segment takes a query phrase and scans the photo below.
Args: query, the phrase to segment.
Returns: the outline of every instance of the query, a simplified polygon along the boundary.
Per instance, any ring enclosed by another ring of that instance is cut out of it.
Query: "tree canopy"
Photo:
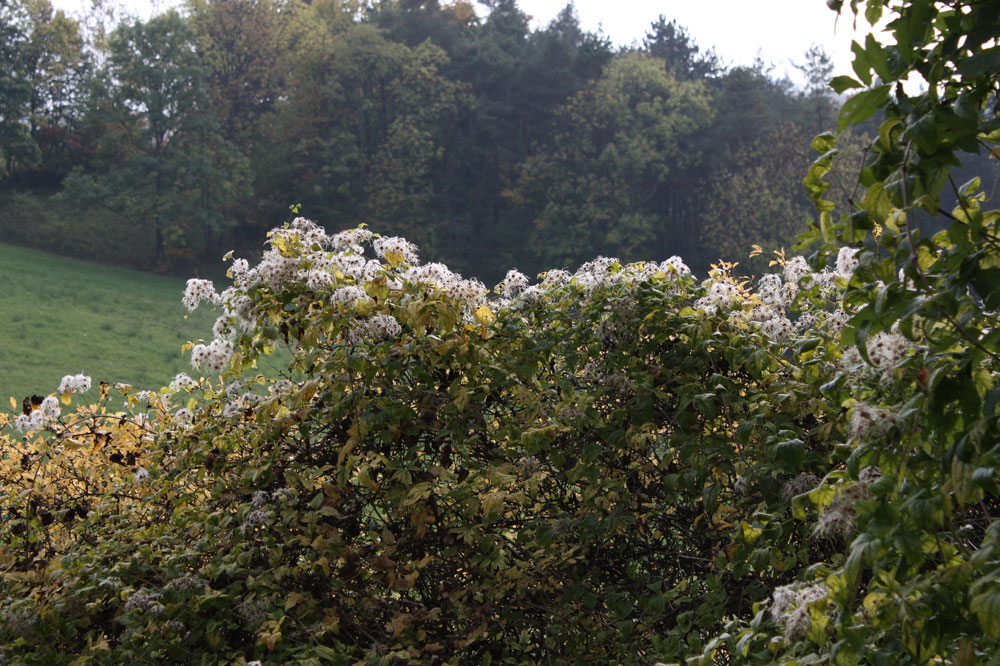
[[[227,0],[192,0],[178,10],[140,20],[117,16],[111,3],[98,3],[79,25],[43,0],[8,0],[3,20],[12,50],[5,71],[0,208],[6,211],[4,232],[40,246],[85,254],[91,227],[104,224],[128,244],[100,252],[153,270],[216,272],[218,255],[231,247],[259,256],[259,237],[294,203],[312,217],[352,225],[367,223],[418,242],[429,255],[490,282],[498,280],[510,263],[529,270],[581,264],[597,253],[635,260],[650,243],[666,254],[681,253],[702,272],[718,258],[742,259],[743,247],[719,246],[708,226],[741,228],[751,242],[776,248],[782,241],[724,206],[715,205],[708,182],[725,172],[769,190],[764,199],[782,200],[782,184],[800,176],[796,160],[772,159],[774,188],[744,156],[753,146],[834,128],[833,101],[817,83],[826,76],[821,51],[803,57],[813,84],[801,92],[772,77],[763,66],[731,69],[700,47],[682,26],[660,15],[641,44],[615,49],[605,36],[584,31],[571,4],[547,25],[534,29],[517,2],[492,2],[480,16],[469,3]],[[52,220],[30,235],[19,232],[26,196]],[[585,126],[586,140],[576,145],[577,122]]]

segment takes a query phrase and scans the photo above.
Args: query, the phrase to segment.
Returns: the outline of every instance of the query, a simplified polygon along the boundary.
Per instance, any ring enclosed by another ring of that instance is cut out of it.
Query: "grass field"
[[[180,303],[185,280],[107,266],[8,245],[0,244],[0,404],[6,405],[8,395],[20,400],[34,393],[45,395],[55,391],[63,375],[81,373],[91,375],[95,387],[99,380],[130,383],[138,389],[157,390],[168,383],[177,372],[186,371],[194,376],[187,355],[180,352],[184,341],[210,337],[216,313],[201,308],[185,318],[186,310]]]

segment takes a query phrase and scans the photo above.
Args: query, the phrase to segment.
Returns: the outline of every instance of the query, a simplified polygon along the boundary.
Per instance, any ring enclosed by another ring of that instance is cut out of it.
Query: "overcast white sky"
[[[699,46],[706,48],[714,47],[725,63],[748,66],[760,52],[765,62],[774,64],[777,76],[786,74],[794,80],[801,80],[791,63],[803,61],[803,54],[813,44],[820,44],[834,57],[838,74],[850,73],[850,43],[855,36],[852,26],[853,16],[848,12],[837,21],[834,13],[827,8],[824,0],[625,0],[576,0],[575,5],[583,27],[594,32],[600,28],[615,44],[626,45],[642,38],[651,23],[661,14],[687,28]],[[519,8],[534,18],[535,27],[543,27],[567,4],[567,0],[519,0]],[[121,0],[139,15],[147,15],[153,6],[164,8],[178,3],[169,0]],[[52,0],[55,6],[75,15],[90,6],[90,0]],[[861,18],[858,27],[867,26]]]
[[[576,0],[575,5],[582,25],[591,31],[600,28],[617,44],[628,44],[643,37],[650,24],[661,14],[685,27],[701,48],[714,48],[726,63],[749,66],[759,52],[766,63],[773,63],[777,75],[786,73],[795,81],[799,78],[791,63],[804,61],[803,54],[813,44],[821,44],[834,59],[838,74],[851,73],[850,43],[855,37],[852,14],[848,11],[838,21],[835,13],[828,9],[824,0]],[[522,0],[518,5],[543,25],[566,5],[566,0]],[[859,30],[867,25],[862,18],[859,22]]]

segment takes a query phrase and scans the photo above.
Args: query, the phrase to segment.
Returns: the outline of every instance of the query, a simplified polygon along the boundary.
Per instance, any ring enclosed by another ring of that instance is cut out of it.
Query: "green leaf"
[[[857,42],[852,42],[851,49],[855,57],[851,67],[865,86],[870,86],[872,82],[870,70],[871,69],[865,49]]]
[[[1000,46],[994,46],[994,47],[984,50],[958,62],[957,69],[964,79],[974,79],[986,74],[990,74],[1000,71]]]
[[[990,269],[979,269],[974,275],[971,281],[977,292],[988,308],[994,309],[1000,306],[1000,269],[996,268]]]
[[[815,137],[810,144],[811,148],[817,153],[821,155],[825,155],[836,148],[836,138],[834,134],[830,132],[825,132]]]
[[[974,584],[971,589],[972,598],[970,604],[970,610],[975,613],[985,632],[992,638],[1000,638],[1000,582],[994,574],[981,579]]]
[[[892,130],[903,122],[898,118],[891,118],[882,123],[879,128],[879,140],[881,145],[885,151],[892,151]]]
[[[868,61],[877,74],[883,82],[891,80],[892,76],[890,71],[886,52],[881,46],[875,38],[873,34],[869,33],[866,37],[865,46],[865,50]]]
[[[861,88],[865,87],[862,83],[851,77],[846,75],[842,75],[834,78],[829,82],[829,86],[838,94],[842,93],[846,90],[857,88]]]
[[[838,120],[838,129],[842,131],[852,124],[856,125],[871,117],[886,104],[889,98],[890,85],[881,85],[856,94],[846,101],[840,112]]]
[[[879,2],[870,2],[866,4],[865,13],[865,18],[873,27],[881,18],[883,10],[883,5]]]
[[[825,210],[820,213],[820,228],[824,242],[829,243],[834,243],[836,236],[836,230],[834,227],[832,216],[830,212]]]

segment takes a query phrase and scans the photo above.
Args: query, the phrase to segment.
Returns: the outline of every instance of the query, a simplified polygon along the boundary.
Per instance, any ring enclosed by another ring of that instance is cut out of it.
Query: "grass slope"
[[[186,311],[180,302],[186,280],[106,266],[0,243],[0,404],[6,405],[8,395],[20,400],[34,393],[46,395],[55,391],[63,375],[81,373],[92,376],[95,388],[99,380],[130,383],[138,389],[156,390],[168,383],[177,372],[186,371],[193,375],[187,355],[179,351],[185,341],[211,337],[211,329],[216,313],[201,308],[185,318]]]

